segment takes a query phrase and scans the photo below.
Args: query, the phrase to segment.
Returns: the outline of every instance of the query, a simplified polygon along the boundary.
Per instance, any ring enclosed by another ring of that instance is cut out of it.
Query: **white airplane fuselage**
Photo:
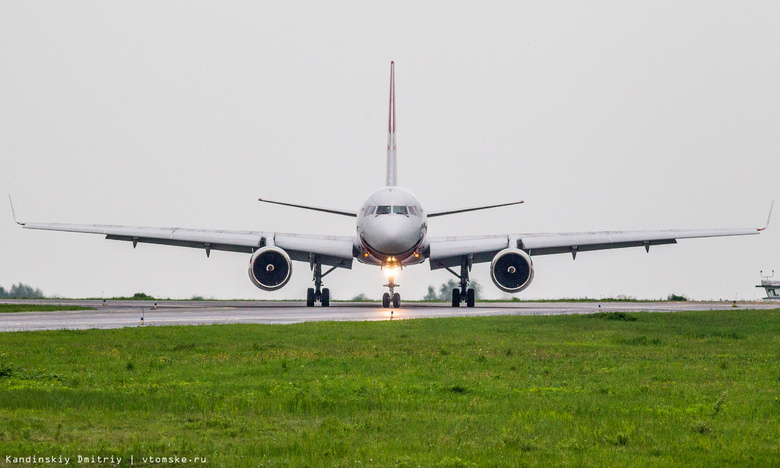
[[[419,202],[411,192],[396,186],[386,186],[372,193],[366,200],[358,213],[356,222],[360,253],[358,260],[363,263],[378,265],[389,268],[394,268],[423,262],[427,230],[427,217]]]

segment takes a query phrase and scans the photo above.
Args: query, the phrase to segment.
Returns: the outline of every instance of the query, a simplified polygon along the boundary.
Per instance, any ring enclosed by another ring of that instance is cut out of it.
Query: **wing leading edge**
[[[354,238],[345,236],[323,236],[255,231],[239,231],[125,226],[109,225],[91,225],[48,223],[20,223],[26,229],[98,234],[105,235],[106,239],[132,242],[134,247],[139,243],[159,244],[204,249],[209,256],[211,250],[217,250],[250,253],[267,245],[275,245],[285,250],[293,261],[312,261],[314,255],[322,264],[350,269],[352,264]]]
[[[473,263],[489,262],[501,250],[508,248],[519,248],[533,256],[566,253],[571,253],[574,258],[578,252],[634,247],[644,247],[649,251],[650,246],[676,243],[680,239],[751,235],[758,234],[766,228],[666,230],[632,231],[617,231],[523,234],[495,236],[433,238],[429,239],[431,269],[459,266],[463,256],[470,256]]]

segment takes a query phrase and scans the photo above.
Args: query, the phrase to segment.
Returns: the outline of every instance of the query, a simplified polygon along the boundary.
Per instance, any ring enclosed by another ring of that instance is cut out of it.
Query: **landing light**
[[[396,267],[388,267],[384,268],[385,275],[389,277],[396,277],[400,271],[400,268]]]

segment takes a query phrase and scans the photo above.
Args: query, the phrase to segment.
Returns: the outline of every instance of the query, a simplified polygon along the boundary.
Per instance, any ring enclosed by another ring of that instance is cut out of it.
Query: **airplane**
[[[250,253],[248,275],[253,284],[262,290],[275,291],[285,286],[291,278],[293,261],[307,262],[313,273],[314,287],[307,290],[306,305],[312,307],[317,303],[326,308],[330,303],[330,290],[323,287],[323,278],[338,268],[351,269],[354,260],[366,264],[379,266],[389,279],[381,302],[384,308],[400,308],[401,299],[395,280],[402,268],[428,261],[432,270],[445,269],[458,278],[460,287],[452,290],[451,301],[452,307],[475,306],[475,291],[469,287],[469,273],[475,263],[490,263],[490,277],[497,288],[511,294],[525,290],[534,278],[533,256],[568,253],[575,259],[578,252],[643,246],[648,253],[651,246],[676,243],[680,239],[759,234],[769,226],[773,203],[765,227],[758,228],[616,231],[531,234],[515,233],[452,237],[427,237],[428,220],[437,217],[520,204],[522,201],[439,211],[426,212],[413,193],[398,186],[396,144],[394,62],[391,62],[387,152],[385,185],[369,195],[357,212],[260,199],[261,202],[317,211],[356,218],[356,235],[346,236],[295,234],[266,231],[237,231],[102,225],[18,222],[11,202],[13,221],[27,229],[102,234],[106,239],[132,242],[134,249],[139,242],[204,249],[207,256],[214,250]]]

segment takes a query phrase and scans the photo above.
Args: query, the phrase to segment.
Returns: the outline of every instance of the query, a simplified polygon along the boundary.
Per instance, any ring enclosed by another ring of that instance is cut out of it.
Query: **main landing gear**
[[[465,290],[465,294],[461,294],[461,289],[454,288],[452,294],[452,307],[459,307],[461,302],[465,302],[468,307],[474,307],[475,303],[475,293],[474,289],[470,288]]]
[[[459,307],[462,302],[465,302],[467,307],[475,307],[475,290],[471,288],[468,288],[469,278],[469,274],[472,264],[472,255],[462,257],[461,263],[460,274],[457,273],[449,267],[445,267],[447,271],[458,277],[460,281],[460,288],[454,288],[452,292],[452,307]]]
[[[310,258],[310,265],[313,271],[313,277],[315,288],[307,288],[307,298],[306,303],[307,307],[313,307],[316,302],[320,302],[322,307],[328,307],[330,299],[329,288],[322,288],[322,278],[337,268],[335,265],[324,273],[322,273],[322,267],[318,256],[312,255]]]
[[[400,308],[400,294],[395,292],[394,293],[394,288],[400,285],[394,283],[394,277],[388,277],[388,284],[384,285],[389,288],[389,292],[383,294],[382,302],[383,308],[388,308],[392,305],[393,308]]]

